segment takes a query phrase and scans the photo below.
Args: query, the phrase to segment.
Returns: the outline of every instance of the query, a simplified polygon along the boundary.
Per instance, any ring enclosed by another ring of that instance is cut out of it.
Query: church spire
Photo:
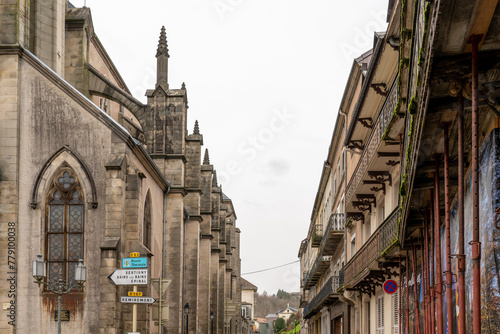
[[[156,55],[157,61],[157,86],[161,84],[166,85],[166,89],[168,89],[168,60],[169,56],[165,28],[166,27],[162,26]]]
[[[209,154],[208,150],[206,147],[203,161],[203,165],[210,165]]]

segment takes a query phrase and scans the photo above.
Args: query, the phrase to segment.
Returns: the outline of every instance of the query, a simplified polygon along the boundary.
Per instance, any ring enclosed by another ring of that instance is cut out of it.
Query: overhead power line
[[[301,260],[297,260],[286,264],[281,265],[266,269],[250,272],[241,274],[241,276],[246,275],[257,273],[273,270],[279,268],[293,264],[298,262]]]

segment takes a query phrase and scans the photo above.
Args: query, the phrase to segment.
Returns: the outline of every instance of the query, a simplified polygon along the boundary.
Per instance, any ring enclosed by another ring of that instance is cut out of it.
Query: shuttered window
[[[384,304],[383,295],[382,295],[378,297],[377,298],[377,334],[383,334],[384,332]]]
[[[393,334],[399,334],[399,290],[398,290],[392,295],[393,303]]]

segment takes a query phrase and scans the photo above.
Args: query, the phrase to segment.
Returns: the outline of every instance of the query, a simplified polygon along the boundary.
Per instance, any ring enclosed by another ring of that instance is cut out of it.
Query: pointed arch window
[[[79,259],[84,259],[84,202],[83,193],[76,175],[72,169],[68,166],[63,166],[56,174],[51,183],[51,187],[48,192],[47,205],[47,213],[45,229],[46,241],[46,258],[48,262],[48,280],[52,280],[58,276],[60,270],[62,271],[63,277],[66,281],[73,282],[75,274],[75,269]]]
[[[148,193],[144,206],[144,210],[143,229],[143,245],[150,250],[152,250],[151,247],[151,208],[150,197]]]

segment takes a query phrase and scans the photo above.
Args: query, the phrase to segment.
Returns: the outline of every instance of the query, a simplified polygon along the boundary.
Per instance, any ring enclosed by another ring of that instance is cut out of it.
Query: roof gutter
[[[351,119],[350,125],[345,139],[344,146],[347,146],[352,136],[355,127],[357,123],[357,119],[364,105],[365,99],[369,89],[374,73],[378,66],[378,61],[380,56],[383,43],[385,36],[381,36],[376,33],[377,42],[375,48],[368,70],[366,79],[363,84],[360,96],[356,104],[353,115]]]

